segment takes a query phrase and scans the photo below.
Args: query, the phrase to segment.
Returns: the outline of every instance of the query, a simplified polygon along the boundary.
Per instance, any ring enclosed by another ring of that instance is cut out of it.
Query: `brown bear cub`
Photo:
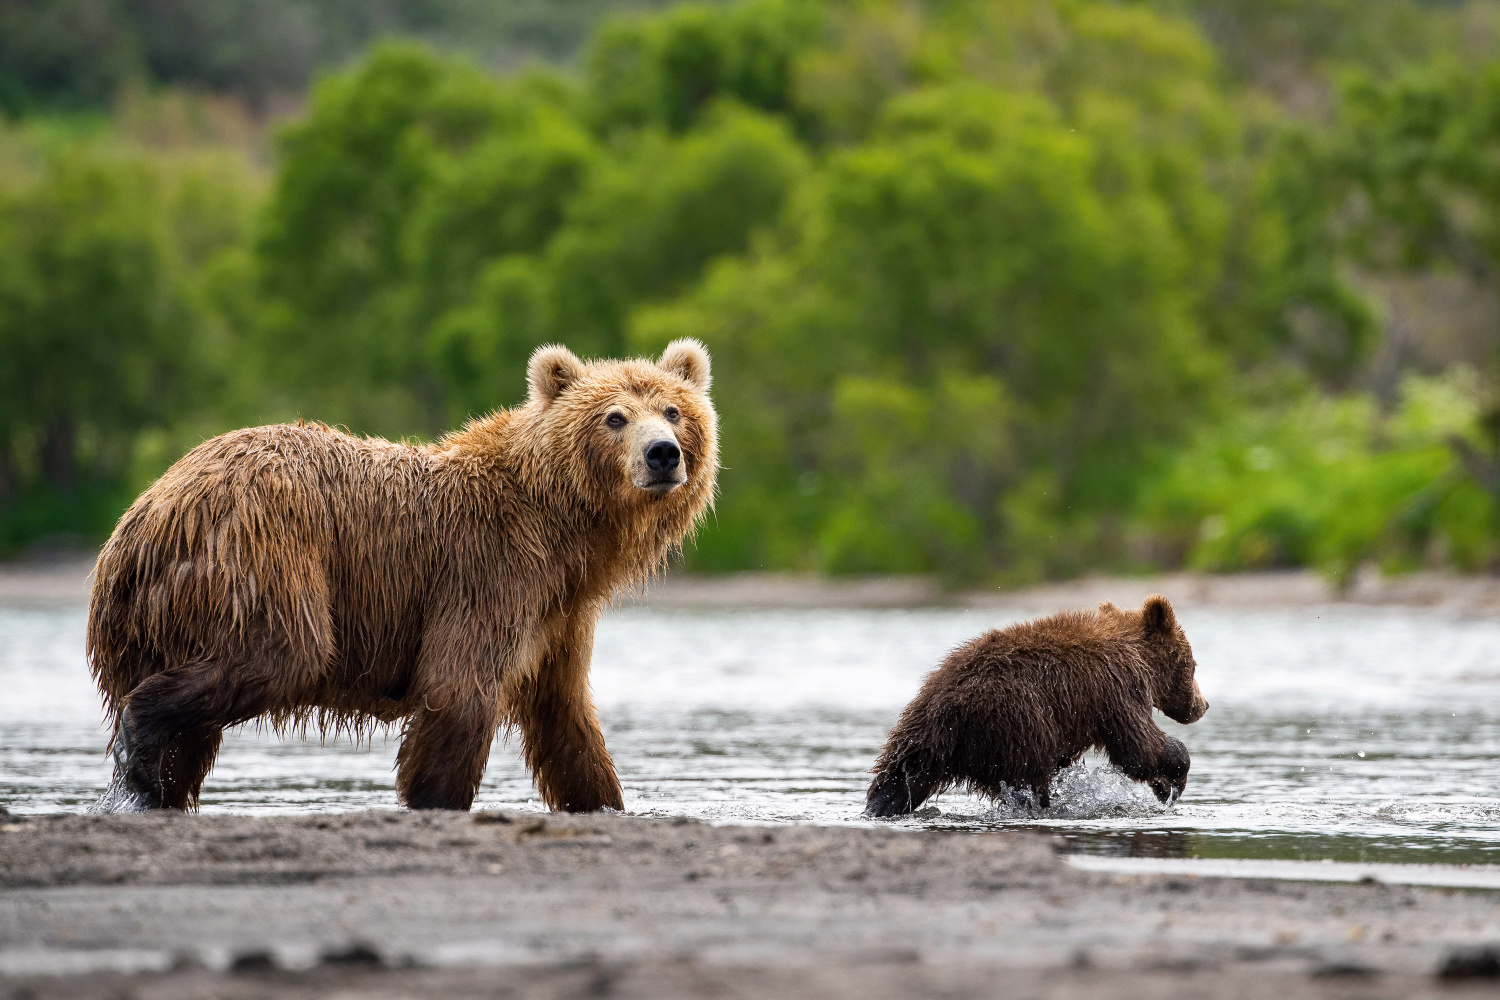
[[[494,412],[427,446],[348,435],[322,425],[280,425],[236,431],[205,442],[172,466],[125,514],[99,557],[87,630],[90,665],[114,723],[115,782],[106,797],[127,808],[193,808],[227,727],[262,717],[279,729],[310,724],[325,732],[405,721],[397,761],[396,791],[410,808],[468,809],[478,789],[496,728],[515,726],[541,796],[555,810],[623,808],[621,789],[598,723],[588,681],[596,620],[616,591],[643,583],[678,546],[711,505],[718,471],[716,416],[709,398],[710,361],[699,342],[679,339],[654,363],[642,360],[582,362],[563,347],[541,347],[528,363],[529,399],[519,408]]]
[[[1172,801],[1184,791],[1191,760],[1185,746],[1153,724],[1153,706],[1183,725],[1197,721],[1210,707],[1197,686],[1193,653],[1166,597],[1152,596],[1139,611],[1122,611],[1106,601],[1097,611],[1067,612],[989,632],[957,649],[926,680],[918,696],[906,707],[876,763],[865,814],[882,818],[913,812],[931,795],[957,785],[998,799],[1006,789],[1030,789],[1041,809],[1049,806],[1049,789],[1055,773],[1097,746],[1132,779],[1147,782],[1160,801]]]

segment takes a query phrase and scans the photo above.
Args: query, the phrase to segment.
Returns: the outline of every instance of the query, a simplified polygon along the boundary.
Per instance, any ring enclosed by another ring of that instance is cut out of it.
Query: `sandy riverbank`
[[[1134,606],[1150,593],[1164,593],[1181,606],[1275,608],[1332,605],[1421,607],[1458,615],[1500,616],[1500,577],[1421,573],[1385,578],[1374,572],[1361,574],[1351,587],[1340,592],[1310,570],[1222,575],[1177,573],[1146,577],[1094,577],[1015,590],[984,589],[946,590],[933,578],[890,576],[826,578],[791,574],[750,572],[708,577],[671,572],[625,604],[678,609],[948,607],[990,608],[1042,614],[1062,608],[1092,606],[1105,599]],[[92,582],[92,556],[72,554],[0,564],[0,606],[52,606],[86,604]]]
[[[0,817],[0,997],[228,997],[357,995],[707,997],[951,997],[1014,996],[1446,997],[1495,988],[1496,979],[1441,979],[1436,973],[1464,950],[1500,941],[1500,896],[1488,891],[1098,873],[1075,870],[1042,834],[960,834],[856,828],[712,827],[686,821],[511,814],[439,815],[379,811],[304,817],[82,816]]]

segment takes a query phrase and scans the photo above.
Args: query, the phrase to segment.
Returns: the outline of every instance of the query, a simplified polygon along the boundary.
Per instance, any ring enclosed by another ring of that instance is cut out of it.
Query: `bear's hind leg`
[[[463,706],[451,706],[442,710],[421,710],[408,720],[397,756],[397,791],[400,800],[413,810],[444,809],[465,811],[470,808],[481,783],[496,725],[493,710],[478,702]]]
[[[168,744],[162,758],[160,774],[162,808],[196,811],[203,781],[212,767],[222,741],[223,729],[213,725],[204,725],[182,732]]]
[[[184,734],[220,729],[252,719],[276,707],[270,685],[239,663],[227,664],[217,660],[196,660],[160,672],[141,682],[128,696],[120,716],[115,748],[116,766],[127,788],[147,808],[186,808],[186,803],[195,797],[197,787],[217,751],[217,738],[212,738],[212,752],[207,751],[208,736],[192,736],[181,746],[187,753],[181,763],[165,761],[169,749]]]

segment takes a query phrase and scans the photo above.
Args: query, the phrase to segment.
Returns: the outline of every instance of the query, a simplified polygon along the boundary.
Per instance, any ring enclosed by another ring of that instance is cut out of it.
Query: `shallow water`
[[[1500,620],[1458,620],[1416,610],[1234,611],[1184,608],[1178,612],[1198,655],[1200,684],[1214,707],[1199,724],[1182,728],[1158,715],[1158,723],[1188,744],[1194,761],[1185,798],[1169,809],[1096,759],[1060,776],[1048,812],[947,793],[910,826],[976,829],[1018,825],[1049,828],[1083,852],[1159,856],[1302,858],[1371,861],[1500,863]],[[891,723],[927,672],[957,643],[1016,616],[952,610],[697,612],[626,608],[600,622],[593,677],[602,720],[631,811],[647,815],[689,815],[715,821],[858,823],[869,767]],[[84,811],[110,778],[98,702],[83,661],[84,609],[0,609],[0,803],[13,812]],[[249,729],[232,732],[203,793],[203,811],[281,812],[393,806],[394,737],[376,736],[373,745],[280,739]],[[475,807],[542,808],[513,745],[497,742]]]

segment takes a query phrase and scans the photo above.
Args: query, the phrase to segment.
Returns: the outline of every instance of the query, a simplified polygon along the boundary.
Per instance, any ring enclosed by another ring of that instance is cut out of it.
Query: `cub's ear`
[[[678,376],[691,383],[701,390],[707,390],[711,382],[709,353],[701,342],[692,338],[681,338],[671,342],[664,351],[658,365],[660,369]]]
[[[528,365],[528,381],[531,400],[549,404],[574,381],[583,375],[584,363],[565,347],[558,345],[544,345],[534,351]]]
[[[1160,595],[1152,595],[1146,599],[1142,609],[1143,621],[1145,629],[1148,633],[1172,631],[1176,624],[1175,615],[1171,604],[1168,599]]]
[[[1098,609],[1099,613],[1114,613],[1119,611],[1118,607],[1111,601],[1105,600],[1099,604]]]

